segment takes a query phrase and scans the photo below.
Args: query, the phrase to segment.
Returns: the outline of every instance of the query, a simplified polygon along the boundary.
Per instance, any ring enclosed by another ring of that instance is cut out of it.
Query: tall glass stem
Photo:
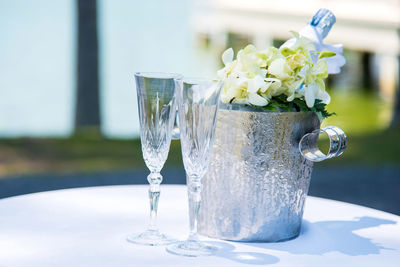
[[[151,230],[156,231],[158,230],[157,223],[157,217],[158,205],[160,193],[160,185],[162,181],[162,177],[160,173],[158,172],[151,172],[148,176],[148,181],[150,185],[149,190],[150,212],[150,219],[148,229]]]
[[[188,240],[191,241],[199,241],[197,232],[198,220],[200,206],[201,200],[201,194],[202,186],[200,181],[200,177],[196,176],[190,176],[188,180],[189,182],[189,188],[188,192],[189,198],[189,213],[190,227],[190,231]]]

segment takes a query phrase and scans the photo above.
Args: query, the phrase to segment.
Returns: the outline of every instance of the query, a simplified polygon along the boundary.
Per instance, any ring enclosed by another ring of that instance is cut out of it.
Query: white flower
[[[319,91],[317,96],[317,100],[318,99],[322,100],[323,103],[327,105],[328,104],[330,103],[331,99],[330,94],[329,96],[328,92],[324,91]]]
[[[222,103],[223,102],[228,103],[235,99],[243,98],[243,94],[246,89],[246,86],[247,80],[244,73],[231,73],[225,80],[223,90],[221,96]]]
[[[253,78],[248,80],[248,84],[247,91],[249,93],[257,93],[259,89],[262,92],[266,90],[268,86],[263,77],[258,75]]]
[[[284,47],[288,47],[294,50],[300,48],[306,51],[315,51],[316,48],[315,47],[312,41],[308,36],[309,35],[304,35],[301,31],[300,34],[294,31],[291,31],[291,33],[295,36],[294,43],[290,45],[287,45],[286,43],[281,46]]]
[[[274,78],[265,78],[264,80],[266,83],[266,87],[260,89],[261,93],[263,93],[268,90],[269,91],[273,94],[282,86],[282,84],[281,80]]]
[[[329,104],[331,99],[329,94],[325,91],[320,90],[320,87],[315,83],[308,85],[303,88],[305,92],[304,95],[307,106],[311,108],[312,107],[314,106],[316,98],[317,99],[321,100],[324,104]]]
[[[284,58],[278,58],[271,62],[271,63],[268,68],[268,73],[275,76],[277,78],[283,80],[290,78],[291,74],[292,71]]]
[[[303,95],[300,93],[301,87],[304,81],[303,79],[300,79],[296,81],[294,80],[289,83],[286,84],[287,88],[287,93],[285,94],[289,97],[287,97],[287,101],[293,101],[296,97],[301,96]]]
[[[261,76],[256,76],[253,78],[248,78],[247,73],[241,72],[236,73],[232,73],[225,81],[225,86],[222,93],[221,100],[226,103],[230,102],[233,103],[237,103],[250,104],[258,106],[264,106],[268,104],[267,100],[258,94],[260,90],[266,88],[267,84]]]
[[[224,68],[220,69],[217,73],[217,77],[220,79],[225,79],[230,73],[235,66],[236,64],[237,63],[233,61],[234,53],[233,49],[232,48],[226,49],[222,55],[222,60],[225,66]]]
[[[297,98],[305,101],[307,106],[310,108],[314,107],[316,99],[320,100],[325,104],[330,103],[330,96],[325,90],[325,86],[324,79],[328,77],[328,61],[334,57],[335,53],[330,51],[313,54],[318,48],[313,42],[297,33],[293,32],[295,38],[287,43],[279,49],[272,47],[258,52],[254,45],[249,45],[238,52],[234,61],[234,52],[232,48],[227,49],[222,55],[222,60],[225,66],[217,72],[218,77],[224,81],[224,87],[221,96],[221,100],[226,103],[232,103],[245,104],[257,106],[267,106],[272,98],[277,97],[282,100],[286,98],[286,101],[290,102]]]
[[[256,106],[266,106],[268,103],[268,101],[263,97],[255,93],[250,93],[248,96],[248,100],[250,104],[252,104]]]
[[[227,65],[231,63],[232,63],[234,55],[234,52],[232,48],[230,48],[225,51],[224,52],[222,55],[222,60],[225,65]]]
[[[313,107],[315,102],[316,97],[317,93],[318,95],[319,87],[314,83],[310,85],[308,85],[303,88],[305,92],[304,94],[306,103],[309,108]]]
[[[265,92],[270,84],[264,80],[267,73],[266,67],[266,59],[259,54],[253,45],[249,45],[238,52],[237,59],[233,61],[234,54],[231,48],[225,51],[222,56],[222,60],[226,67],[218,71],[218,77],[225,80],[221,100],[226,103],[239,103],[250,104],[258,106],[264,106],[268,104],[268,99],[260,95],[261,91]]]

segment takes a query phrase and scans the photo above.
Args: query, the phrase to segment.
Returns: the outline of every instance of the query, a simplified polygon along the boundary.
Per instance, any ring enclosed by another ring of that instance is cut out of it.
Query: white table
[[[400,266],[400,217],[380,211],[346,203],[311,197],[307,199],[301,236],[293,240],[279,243],[242,243],[213,240],[214,244],[221,248],[217,256],[190,258],[173,255],[166,252],[164,247],[148,247],[135,245],[125,241],[127,234],[143,230],[147,224],[148,211],[147,186],[109,186],[55,191],[26,195],[0,200],[0,266],[41,266],[69,266],[231,266],[258,265],[293,266]],[[159,210],[159,226],[165,232],[177,238],[185,238],[188,228],[187,197],[185,187],[163,185],[162,189]]]

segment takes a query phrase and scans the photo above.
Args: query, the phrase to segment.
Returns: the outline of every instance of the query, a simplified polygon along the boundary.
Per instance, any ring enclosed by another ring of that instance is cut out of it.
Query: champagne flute
[[[197,230],[198,215],[201,201],[201,180],[206,172],[209,162],[214,136],[219,99],[222,87],[222,81],[215,81],[199,79],[183,79],[180,83],[181,87],[178,93],[178,106],[180,134],[183,161],[187,177],[187,181],[189,204],[190,232],[187,240],[175,243],[167,247],[167,251],[174,254],[186,256],[199,256],[210,255],[216,252],[217,248],[200,241],[198,237]]]
[[[150,172],[147,178],[150,185],[149,191],[150,209],[150,221],[147,230],[143,233],[131,235],[127,238],[128,241],[137,244],[154,246],[169,244],[176,241],[159,232],[157,225],[157,211],[160,192],[160,186],[162,179],[160,172],[167,158],[170,146],[172,132],[177,108],[176,99],[176,90],[178,81],[182,78],[181,75],[166,73],[135,73],[136,87],[137,92],[140,126],[140,132],[142,151],[144,160]]]

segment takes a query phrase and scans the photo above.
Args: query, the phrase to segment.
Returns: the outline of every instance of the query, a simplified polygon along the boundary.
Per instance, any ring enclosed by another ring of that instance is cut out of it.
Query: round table
[[[147,186],[110,186],[62,190],[25,195],[0,200],[0,266],[59,266],[219,266],[269,265],[282,266],[400,266],[400,217],[387,213],[351,204],[313,197],[307,198],[301,235],[293,240],[277,243],[242,243],[204,238],[220,248],[216,256],[192,258],[173,255],[166,252],[164,247],[148,247],[131,244],[126,241],[126,236],[131,233],[144,230],[148,221],[149,205],[147,195]],[[183,240],[188,232],[187,194],[184,186],[163,185],[159,207],[159,226],[162,231]]]

